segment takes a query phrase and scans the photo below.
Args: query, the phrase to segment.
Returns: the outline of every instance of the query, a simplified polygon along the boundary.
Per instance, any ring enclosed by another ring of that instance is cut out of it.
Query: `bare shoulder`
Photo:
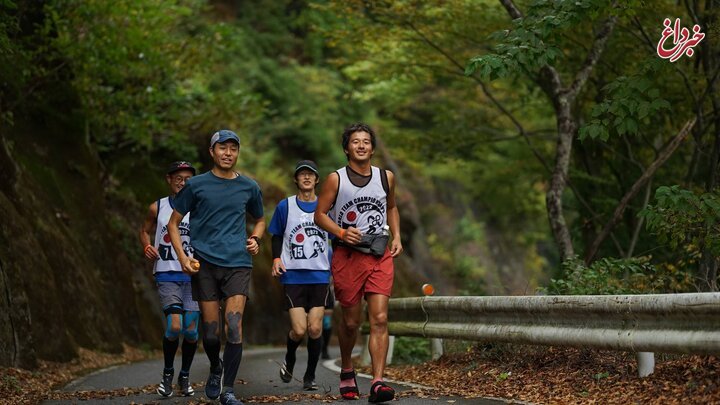
[[[387,177],[388,181],[390,186],[393,186],[395,182],[395,177],[394,173],[390,170],[385,169],[387,170],[385,170]]]
[[[331,181],[331,182],[335,182],[337,183],[339,179],[339,174],[335,171],[334,171],[327,175],[326,182]]]

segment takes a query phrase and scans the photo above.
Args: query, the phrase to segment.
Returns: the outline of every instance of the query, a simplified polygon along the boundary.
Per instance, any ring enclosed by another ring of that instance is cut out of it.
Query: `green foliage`
[[[575,257],[562,263],[562,270],[563,278],[551,280],[547,288],[541,290],[551,295],[603,295],[660,293],[679,292],[689,291],[692,287],[690,275],[671,266],[663,267],[658,267],[650,263],[650,257],[638,257],[626,259],[608,258],[603,258],[587,266],[580,258]]]
[[[13,125],[15,121],[15,115],[20,111],[27,110],[27,105],[42,99],[42,95],[38,95],[37,88],[51,79],[52,74],[58,67],[58,62],[52,61],[55,54],[48,46],[48,33],[41,23],[33,19],[38,13],[37,9],[42,7],[40,3],[26,4],[22,1],[6,0],[0,0],[0,76],[3,80],[0,84],[0,125]]]
[[[650,122],[652,117],[656,117],[666,110],[670,111],[670,103],[662,97],[660,91],[649,76],[657,71],[653,69],[648,69],[640,74],[630,77],[620,76],[602,89],[607,95],[606,99],[592,108],[592,120],[579,129],[579,139],[596,138],[607,142],[612,128],[617,135],[637,135],[641,126],[646,127]]]
[[[234,123],[233,116],[258,116],[260,111],[255,97],[237,80],[228,83],[217,81],[217,66],[223,66],[228,38],[236,34],[231,28],[197,17],[207,10],[203,0],[147,1],[122,0],[110,2],[94,0],[79,2],[55,1],[47,8],[57,33],[54,45],[74,71],[73,84],[80,96],[88,119],[89,131],[102,152],[116,152],[123,149],[138,150],[165,149],[189,159],[195,157],[195,149],[187,142],[192,131],[208,133],[220,123]]]
[[[532,2],[524,18],[514,20],[512,29],[495,32],[490,38],[497,42],[494,53],[472,58],[466,66],[465,75],[471,75],[477,72],[483,80],[491,80],[521,73],[534,74],[546,65],[553,65],[564,56],[560,44],[563,35],[572,31],[582,21],[585,25],[588,19],[594,20],[611,2],[603,0],[589,0],[570,2],[561,2],[544,0]]]
[[[395,339],[393,355],[393,364],[419,364],[428,361],[431,355],[429,339],[425,338],[405,337],[396,337]]]
[[[645,219],[647,228],[657,235],[660,243],[669,245],[673,250],[679,251],[686,255],[696,256],[702,253],[705,248],[714,256],[720,256],[720,196],[716,193],[709,193],[697,194],[689,190],[682,189],[678,185],[658,187],[655,194],[656,204],[648,206],[641,214]]]

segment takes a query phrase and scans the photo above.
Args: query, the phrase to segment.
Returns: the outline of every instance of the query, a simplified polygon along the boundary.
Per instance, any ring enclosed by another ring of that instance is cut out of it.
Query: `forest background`
[[[299,158],[317,160],[323,177],[345,163],[339,137],[346,124],[367,121],[380,134],[375,163],[396,173],[405,253],[397,262],[397,296],[418,296],[420,284],[432,281],[442,295],[598,294],[716,291],[720,237],[718,192],[720,149],[720,38],[718,1],[489,1],[119,0],[0,1],[0,254],[0,365],[34,367],[39,359],[66,361],[77,356],[78,347],[120,352],[123,343],[157,345],[162,325],[149,264],[144,261],[136,234],[148,204],[165,194],[164,171],[171,160],[190,160],[204,171],[209,168],[208,137],[217,129],[230,128],[243,139],[238,170],[258,180],[263,191],[268,218],[279,200],[293,193],[292,169]],[[280,286],[270,277],[270,250],[267,240],[255,264],[246,338],[250,343],[277,343],[283,340]],[[706,35],[693,54],[672,63],[656,54],[664,18],[679,18],[685,28],[697,23]]]

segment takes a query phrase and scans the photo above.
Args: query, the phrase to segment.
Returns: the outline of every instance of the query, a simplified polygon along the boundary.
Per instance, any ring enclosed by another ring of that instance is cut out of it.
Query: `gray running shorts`
[[[199,305],[192,297],[192,290],[190,282],[182,282],[164,281],[162,282],[157,282],[157,286],[160,300],[163,310],[164,310],[173,305],[183,306],[182,307],[184,311],[199,311]]]

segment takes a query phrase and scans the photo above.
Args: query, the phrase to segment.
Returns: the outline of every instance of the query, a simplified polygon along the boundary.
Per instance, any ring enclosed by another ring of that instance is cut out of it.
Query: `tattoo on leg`
[[[203,322],[203,327],[205,339],[209,341],[220,341],[219,336],[219,321],[213,321],[211,322]]]
[[[243,313],[239,312],[231,312],[226,315],[227,317],[227,325],[228,327],[227,332],[228,336],[227,337],[229,342],[234,343],[241,343],[241,326]]]

